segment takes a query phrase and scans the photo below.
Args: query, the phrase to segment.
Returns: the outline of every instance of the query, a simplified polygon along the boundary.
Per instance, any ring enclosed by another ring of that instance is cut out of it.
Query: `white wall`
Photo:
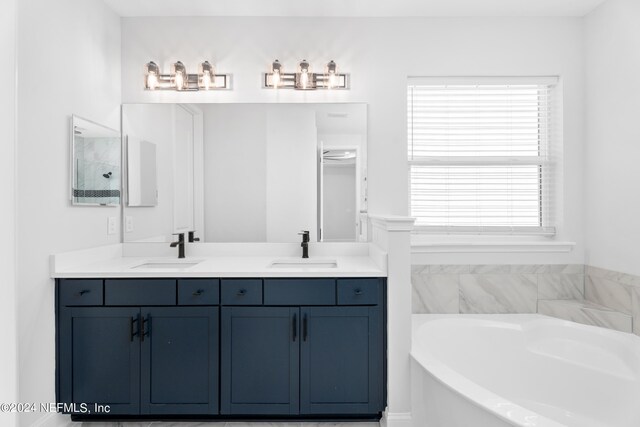
[[[586,79],[587,109],[585,121],[587,129],[587,141],[585,175],[586,212],[587,264],[640,276],[640,265],[638,261],[640,238],[640,169],[638,162],[640,154],[640,27],[637,22],[640,17],[640,3],[636,0],[609,0],[585,18],[586,59]]]
[[[156,206],[134,207],[125,206],[124,215],[132,218],[133,224],[133,231],[125,231],[124,237],[126,242],[145,241],[171,241],[174,222],[174,158],[173,151],[175,142],[176,112],[177,105],[142,105],[123,105],[122,126],[123,134],[156,144],[157,179],[158,201]]]
[[[297,236],[300,231],[308,230],[311,242],[317,241],[317,138],[316,115],[314,109],[302,109],[291,105],[272,106],[267,109],[266,196],[266,220],[267,242],[289,242],[298,240]]]
[[[356,163],[341,165],[331,164],[323,166],[322,177],[323,218],[322,225],[323,241],[354,241],[356,237],[356,185],[357,181],[356,174]]]
[[[54,402],[54,342],[55,338],[54,307],[54,282],[49,277],[49,256],[53,253],[119,242],[119,234],[107,235],[107,217],[120,215],[116,207],[71,207],[69,199],[69,130],[71,113],[118,129],[121,97],[120,72],[121,44],[120,19],[99,0],[21,0],[18,4],[18,69],[19,73],[18,100],[18,208],[17,227],[19,351],[20,357],[19,402]],[[30,425],[45,414],[21,414],[20,425]]]
[[[582,22],[580,18],[325,18],[129,18],[123,19],[123,93],[124,102],[363,102],[368,104],[369,212],[404,215],[408,212],[406,129],[406,77],[420,75],[560,75],[563,79],[564,101],[564,221],[560,222],[558,239],[577,242],[576,250],[566,254],[546,254],[539,262],[583,262],[583,110],[584,98]],[[179,59],[194,71],[198,62],[207,59],[214,61],[220,72],[233,73],[233,91],[208,93],[145,92],[141,81],[143,64],[154,59],[167,71],[171,62]],[[261,75],[276,57],[290,70],[304,57],[317,69],[331,59],[352,76],[352,90],[331,92],[304,92],[263,90],[260,83]],[[526,262],[528,253],[515,261]],[[494,261],[499,262],[503,257],[496,253]]]
[[[200,104],[204,114],[204,160],[205,220],[206,242],[266,242],[266,121],[267,111],[264,105],[239,104],[233,105]]]
[[[3,11],[0,15],[0,55],[5,63],[0,69],[0,81],[4,82],[3,94],[0,98],[0,129],[2,129],[2,143],[0,143],[0,198],[2,205],[0,212],[0,220],[3,225],[2,245],[0,245],[0,269],[2,276],[0,283],[0,323],[3,333],[3,343],[0,347],[0,402],[18,402],[17,320],[15,266],[15,179],[16,99],[16,0],[8,0],[3,3]],[[16,425],[17,414],[1,412],[0,417],[0,425],[7,426]]]

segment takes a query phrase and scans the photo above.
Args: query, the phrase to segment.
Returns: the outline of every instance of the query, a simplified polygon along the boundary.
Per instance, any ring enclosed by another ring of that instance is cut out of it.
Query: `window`
[[[416,221],[417,231],[460,233],[554,234],[553,213],[554,158],[554,91],[558,78],[497,78],[411,78],[408,84],[408,154],[410,173],[410,210]]]

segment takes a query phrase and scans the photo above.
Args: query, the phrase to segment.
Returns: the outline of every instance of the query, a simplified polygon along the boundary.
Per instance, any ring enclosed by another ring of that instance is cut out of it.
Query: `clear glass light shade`
[[[187,83],[188,78],[185,66],[182,62],[178,61],[172,65],[172,69],[173,79],[174,85],[177,90],[182,90],[186,89]]]
[[[158,87],[159,83],[159,67],[153,62],[149,62],[146,66],[145,80],[145,84],[146,88],[150,90],[154,90]]]
[[[338,86],[337,66],[335,62],[334,61],[330,61],[327,65],[326,72],[326,78],[327,86],[330,90]]]
[[[276,89],[282,85],[282,66],[278,60],[276,59],[272,64],[271,70],[270,81],[272,87]]]
[[[213,66],[207,61],[204,61],[200,66],[199,83],[199,87],[205,90],[209,90],[214,86],[215,82],[215,74]]]
[[[299,69],[296,75],[296,83],[295,85],[296,89],[303,89],[301,90],[314,89],[315,87],[315,76],[311,72],[309,64],[305,59],[299,65]]]

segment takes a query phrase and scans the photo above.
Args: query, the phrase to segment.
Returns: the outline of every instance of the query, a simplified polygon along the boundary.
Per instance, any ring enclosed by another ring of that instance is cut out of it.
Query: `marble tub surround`
[[[468,314],[519,313],[536,313],[539,299],[583,299],[584,266],[572,264],[552,265],[520,264],[500,265],[412,265],[413,313],[453,314],[458,313]]]
[[[589,301],[615,311],[631,316],[633,320],[633,332],[640,336],[640,276],[614,271],[592,266],[586,266],[585,291],[585,299]]]
[[[633,328],[633,320],[631,315],[615,311],[608,308],[588,301],[570,300],[540,300],[538,303],[538,313],[583,324],[598,326],[602,327],[630,333]]]

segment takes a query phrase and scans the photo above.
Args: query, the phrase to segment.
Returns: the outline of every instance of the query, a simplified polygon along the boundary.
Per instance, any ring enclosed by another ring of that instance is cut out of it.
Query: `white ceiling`
[[[125,17],[148,16],[234,16],[317,17],[358,17],[461,16],[582,16],[586,15],[605,0],[103,0],[120,15]]]

